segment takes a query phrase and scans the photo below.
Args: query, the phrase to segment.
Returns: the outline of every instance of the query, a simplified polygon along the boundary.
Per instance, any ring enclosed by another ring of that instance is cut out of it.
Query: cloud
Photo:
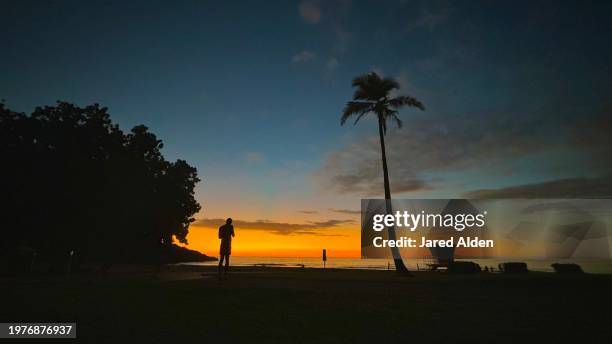
[[[329,71],[333,71],[338,68],[339,64],[338,60],[337,59],[332,57],[328,59],[325,65],[325,68]]]
[[[424,178],[425,172],[437,172],[477,167],[484,161],[492,162],[504,160],[538,150],[542,147],[537,138],[530,138],[527,134],[528,130],[522,130],[509,119],[498,118],[483,122],[482,118],[471,116],[462,116],[438,118],[421,117],[413,118],[402,130],[391,130],[386,137],[390,177],[392,189],[395,193],[433,190],[437,181],[433,178]],[[380,195],[383,188],[379,139],[375,135],[352,143],[343,149],[334,151],[327,155],[323,168],[316,174],[317,180],[324,183],[325,187],[346,194],[358,194],[370,196]]]
[[[310,51],[306,50],[308,51],[303,51],[292,56],[291,61],[293,64],[304,63],[309,62],[314,60],[318,57],[317,56],[316,52]]]
[[[432,31],[444,24],[448,21],[451,10],[450,6],[445,0],[440,2],[428,2],[418,10],[418,15],[415,19],[410,21],[407,30],[410,31],[418,29],[422,29]]]
[[[340,2],[340,5],[332,12],[331,17],[332,19],[330,23],[334,38],[331,48],[331,56],[327,61],[325,66],[328,71],[335,71],[340,64],[339,59],[345,55],[349,48],[350,43],[352,39],[352,35],[346,28],[345,22],[350,8],[350,2]]]
[[[464,198],[601,198],[612,197],[612,175],[607,177],[591,178],[569,178],[537,183],[528,184],[496,189],[483,189],[470,191],[463,194]]]
[[[298,9],[301,17],[304,22],[311,24],[316,24],[320,22],[321,18],[321,11],[318,2],[310,1],[303,1],[299,4]]]
[[[397,81],[399,85],[399,89],[395,89],[390,92],[390,97],[396,97],[400,95],[408,94],[412,95],[415,94],[420,94],[425,93],[421,90],[417,90],[414,86],[409,80],[408,73],[406,69],[402,68],[397,75],[391,77]],[[370,68],[371,72],[375,73],[382,77],[386,77],[387,76],[382,68],[375,65]]]
[[[333,42],[332,49],[332,53],[335,55],[343,55],[348,49],[352,36],[349,32],[344,29],[339,23],[335,30],[335,38]]]
[[[259,152],[247,152],[245,156],[245,160],[250,163],[260,163],[264,161],[264,159],[265,159],[263,154]]]
[[[391,188],[396,193],[446,190],[450,187],[465,188],[464,180],[479,178],[499,181],[516,173],[521,167],[524,174],[549,175],[553,178],[583,177],[588,176],[599,177],[612,174],[612,147],[609,143],[609,134],[612,130],[609,107],[599,112],[565,115],[551,112],[547,114],[510,112],[441,115],[414,112],[401,130],[390,130],[386,138]],[[353,194],[365,196],[382,196],[383,187],[379,140],[377,136],[355,139],[344,147],[328,153],[321,169],[315,172],[315,180],[323,190],[345,194]],[[594,190],[584,192],[583,197],[598,194]],[[612,195],[609,189],[602,189],[601,193]],[[524,165],[528,160],[530,164],[528,168]],[[563,185],[552,184],[558,188]]]
[[[298,6],[299,13],[303,21],[310,24],[317,24],[321,23],[321,27],[327,37],[331,37],[331,44],[328,51],[323,55],[329,57],[319,64],[329,76],[340,66],[340,59],[344,56],[348,49],[352,36],[350,32],[346,30],[346,23],[351,6],[351,0],[327,1],[309,0],[311,1],[301,1]],[[316,59],[317,55],[310,51],[305,51],[292,56],[292,63],[300,63],[312,61]],[[323,12],[325,15],[323,19]]]
[[[327,229],[354,223],[352,220],[344,220],[330,219],[323,221],[313,221],[302,224],[278,222],[266,220],[258,220],[254,221],[242,220],[233,220],[233,224],[237,230],[256,230],[267,231],[279,235],[304,235],[327,236],[343,236],[339,234],[331,234],[325,233],[325,229]],[[216,228],[224,224],[226,219],[210,219],[206,218],[197,220],[193,224],[197,226]]]
[[[318,212],[319,211],[311,210],[298,210],[298,212],[305,214],[317,214]]]
[[[361,211],[359,210],[341,209],[329,208],[329,211],[338,213],[342,214],[346,214],[351,215],[361,214]]]

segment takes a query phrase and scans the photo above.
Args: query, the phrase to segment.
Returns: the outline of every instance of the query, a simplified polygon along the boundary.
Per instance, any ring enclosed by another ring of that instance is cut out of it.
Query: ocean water
[[[477,263],[484,269],[485,266],[497,268],[498,264],[505,262],[513,262],[518,261],[527,263],[529,270],[544,272],[555,272],[550,265],[554,263],[575,263],[580,265],[585,272],[589,273],[608,274],[612,274],[612,260],[596,259],[533,259],[523,260],[514,258],[504,259],[499,259],[460,259],[466,261],[472,261]],[[299,268],[303,267],[312,268],[323,268],[324,264],[321,258],[297,257],[246,257],[232,256],[230,261],[232,266],[255,266],[284,267]],[[393,261],[385,259],[334,258],[329,256],[325,266],[329,268],[381,270],[394,269]],[[428,259],[404,259],[405,264],[412,270],[422,270],[427,269],[427,264],[432,261]],[[187,265],[217,265],[217,262],[191,262],[189,263],[181,263]]]

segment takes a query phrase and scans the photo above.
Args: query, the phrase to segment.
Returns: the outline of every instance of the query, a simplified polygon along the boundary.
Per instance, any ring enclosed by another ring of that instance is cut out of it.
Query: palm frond
[[[392,78],[387,77],[379,81],[379,86],[385,93],[386,94],[395,89],[399,89],[400,87],[399,83],[395,80]]]
[[[377,101],[387,96],[392,89],[399,88],[399,84],[391,78],[381,78],[376,72],[371,72],[371,73],[359,76],[353,79],[352,85],[357,88],[353,96],[353,100],[364,100]]]
[[[361,119],[364,115],[373,110],[373,104],[370,102],[365,102],[349,101],[345,107],[341,119],[341,125],[344,125],[347,120],[351,117],[357,115],[357,119],[356,119],[355,123]]]
[[[387,120],[394,121],[397,127],[401,128],[403,123],[398,116],[399,114],[397,110],[404,106],[415,107],[424,110],[424,106],[420,101],[413,97],[409,96],[400,96],[389,99],[391,91],[401,88],[399,83],[392,78],[383,78],[373,71],[371,73],[358,76],[352,80],[352,84],[356,89],[353,95],[353,101],[349,101],[344,109],[341,119],[342,126],[351,117],[355,116],[355,123],[357,123],[361,118],[369,113],[374,113],[378,115],[385,135],[387,128]]]
[[[403,123],[396,114],[392,115],[391,118],[395,121],[397,128],[402,128],[403,124]]]
[[[386,121],[387,122],[385,118],[382,119],[383,134],[386,135],[387,129],[387,125]]]
[[[357,116],[354,122],[354,125],[356,125],[363,116],[369,113],[370,112],[364,112],[358,115]]]
[[[384,134],[386,134],[387,128],[387,121],[389,120],[393,120],[398,128],[402,128],[403,122],[398,118],[399,113],[398,111],[389,109],[390,108],[385,108],[382,113],[383,129]]]
[[[353,100],[373,100],[369,97],[371,93],[367,87],[358,87],[355,91],[353,95]]]
[[[364,74],[356,77],[352,80],[352,86],[355,87],[360,87],[364,85],[368,84],[371,77],[370,74]]]
[[[398,109],[404,106],[407,106],[419,108],[419,109],[423,110],[425,109],[423,104],[418,100],[417,99],[410,96],[399,96],[389,100],[389,106],[393,108]]]

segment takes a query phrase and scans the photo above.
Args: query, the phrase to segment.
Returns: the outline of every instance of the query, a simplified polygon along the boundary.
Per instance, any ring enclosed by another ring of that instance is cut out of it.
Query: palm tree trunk
[[[389,181],[384,135],[383,128],[383,119],[380,115],[378,119],[380,141],[382,157],[383,173],[385,196],[386,210],[387,214],[393,214],[391,199],[391,195]],[[403,262],[401,255],[397,247],[391,247],[391,251],[396,269],[399,273],[410,275],[410,273]],[[388,228],[388,236],[389,240],[396,240],[396,235],[394,226]]]

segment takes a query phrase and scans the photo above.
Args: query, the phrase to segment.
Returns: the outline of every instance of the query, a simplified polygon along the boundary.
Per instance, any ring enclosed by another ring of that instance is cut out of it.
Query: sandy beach
[[[256,340],[266,342],[352,342],[428,340],[433,341],[451,340],[459,335],[463,338],[476,338],[480,341],[515,342],[527,337],[549,341],[589,337],[595,328],[600,334],[608,330],[606,312],[612,304],[607,294],[612,286],[612,275],[588,275],[567,276],[535,272],[524,275],[510,275],[483,273],[475,275],[453,275],[445,273],[417,272],[413,278],[402,277],[390,271],[300,269],[271,267],[238,267],[233,269],[226,280],[218,280],[214,267],[190,266],[165,266],[158,272],[155,267],[119,268],[108,274],[54,275],[34,275],[1,279],[0,290],[5,298],[0,313],[1,321],[76,321],[78,338],[99,342],[137,341],[165,342],[193,341],[208,342],[224,338],[234,341]],[[147,331],[133,331],[136,327]]]

